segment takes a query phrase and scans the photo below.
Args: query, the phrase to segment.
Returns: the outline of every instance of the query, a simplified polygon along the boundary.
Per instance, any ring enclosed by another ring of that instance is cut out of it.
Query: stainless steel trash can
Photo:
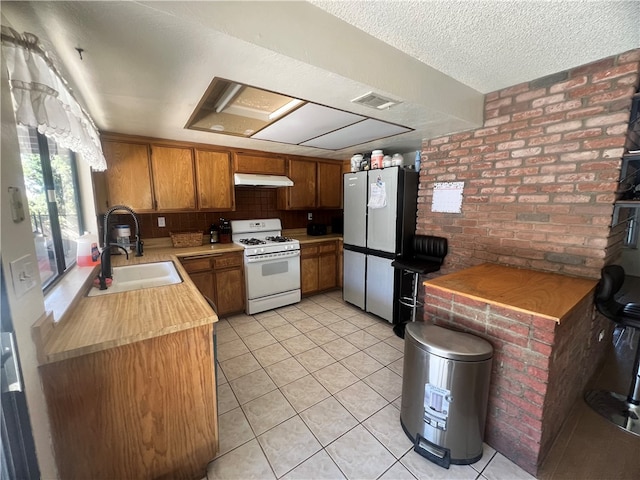
[[[451,464],[471,464],[481,459],[493,350],[491,344],[480,337],[421,322],[410,322],[406,328],[401,410],[400,417],[402,428],[414,444],[414,450],[426,458],[446,468]]]

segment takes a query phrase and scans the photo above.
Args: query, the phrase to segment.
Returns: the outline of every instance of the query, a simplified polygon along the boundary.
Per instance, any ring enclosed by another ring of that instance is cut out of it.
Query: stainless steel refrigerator
[[[395,257],[409,251],[411,238],[415,235],[418,182],[418,172],[397,167],[386,168],[344,174],[344,230],[343,237],[344,243],[343,296],[344,300],[393,323],[398,323],[399,307],[398,302],[401,273],[390,266]]]

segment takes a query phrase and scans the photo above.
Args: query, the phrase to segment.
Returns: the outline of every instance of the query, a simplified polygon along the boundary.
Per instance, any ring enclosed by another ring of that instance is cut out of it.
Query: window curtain
[[[5,58],[8,71],[16,119],[19,124],[36,128],[41,133],[53,139],[59,145],[80,154],[82,159],[90,165],[93,170],[100,171],[106,170],[106,163],[102,150],[97,129],[90,117],[82,108],[73,96],[67,84],[39,44],[39,40],[35,35],[28,33],[20,34],[11,28],[2,26],[2,53]]]

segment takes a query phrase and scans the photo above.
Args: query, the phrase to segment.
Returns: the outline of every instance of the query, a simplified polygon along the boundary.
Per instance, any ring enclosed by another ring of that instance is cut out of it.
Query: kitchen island
[[[594,313],[593,294],[597,281],[552,273],[485,263],[424,282],[425,294],[425,321],[474,334],[486,339],[494,346],[494,354],[485,435],[487,443],[533,475],[549,451],[570,408],[583,392],[585,385],[600,364],[608,345],[601,334],[611,330],[610,322]]]
[[[218,318],[191,281],[173,252],[159,250],[126,260],[123,256],[112,256],[114,266],[172,260],[183,282],[178,284],[92,297],[85,296],[90,284],[86,285],[64,317],[54,325],[36,325],[34,332],[39,349],[40,370],[51,423],[52,437],[60,478],[201,478],[218,451],[218,437],[214,358],[213,329]]]

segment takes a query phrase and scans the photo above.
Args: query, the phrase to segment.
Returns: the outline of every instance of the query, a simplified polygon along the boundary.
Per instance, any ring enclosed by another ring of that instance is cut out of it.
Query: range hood
[[[294,182],[286,176],[250,174],[238,173],[234,173],[234,182],[235,186],[271,187],[272,188],[293,186]]]

